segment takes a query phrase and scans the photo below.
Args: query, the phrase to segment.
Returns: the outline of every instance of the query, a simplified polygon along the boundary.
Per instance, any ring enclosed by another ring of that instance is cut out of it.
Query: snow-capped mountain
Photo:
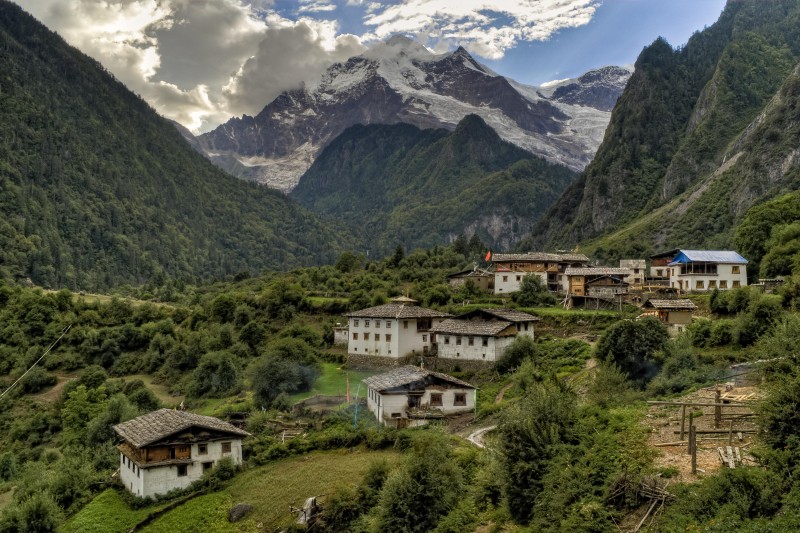
[[[254,117],[236,118],[197,138],[210,158],[233,174],[289,192],[313,162],[320,150],[348,127],[357,124],[377,124],[408,123],[424,128],[443,127],[451,130],[468,114],[478,114],[504,139],[540,156],[575,170],[582,170],[593,156],[601,141],[610,117],[610,108],[605,101],[595,108],[591,99],[570,97],[575,91],[549,94],[498,75],[478,62],[462,47],[449,54],[436,55],[408,38],[396,36],[347,61],[332,65],[315,85],[283,93]],[[613,77],[600,74],[595,77],[612,91],[614,100],[622,92],[627,76],[617,75],[615,85],[608,82]],[[587,94],[591,93],[592,73],[587,73],[578,88]]]

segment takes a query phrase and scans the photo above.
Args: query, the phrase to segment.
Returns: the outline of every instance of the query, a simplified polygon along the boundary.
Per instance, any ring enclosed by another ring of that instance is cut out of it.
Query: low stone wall
[[[354,354],[349,354],[347,363],[350,368],[381,369],[388,369],[404,365],[410,365],[417,366],[422,362],[427,369],[441,372],[466,371],[478,371],[492,366],[493,363],[479,360],[447,359],[436,357],[423,357],[418,354],[395,359],[385,357]]]

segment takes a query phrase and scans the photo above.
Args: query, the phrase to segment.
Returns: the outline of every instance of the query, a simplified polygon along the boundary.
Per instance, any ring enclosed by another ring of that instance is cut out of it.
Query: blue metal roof
[[[718,251],[696,250],[680,250],[673,260],[669,265],[674,265],[695,262],[724,263],[727,264],[746,264],[749,262],[735,251]]]

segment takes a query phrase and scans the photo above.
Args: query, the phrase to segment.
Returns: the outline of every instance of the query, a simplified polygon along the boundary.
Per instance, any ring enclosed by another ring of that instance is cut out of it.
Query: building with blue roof
[[[725,290],[739,288],[747,285],[746,259],[734,251],[686,250],[681,249],[676,251],[672,261],[668,263],[670,287],[684,291],[707,291],[716,289]]]

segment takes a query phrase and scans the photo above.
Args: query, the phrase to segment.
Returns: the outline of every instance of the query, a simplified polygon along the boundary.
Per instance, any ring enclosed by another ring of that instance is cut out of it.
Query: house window
[[[455,393],[454,404],[454,406],[466,406],[466,394],[464,393]]]
[[[727,289],[727,280],[720,280],[719,285],[720,288],[723,289]]]
[[[199,444],[198,447],[198,455],[205,455],[208,453],[208,449],[207,444]]]
[[[661,277],[662,277],[663,273],[663,270],[661,269],[657,269],[656,272],[656,276]]]
[[[368,327],[370,326],[370,322],[369,320],[365,320],[365,322],[364,327]]]
[[[203,472],[205,472],[213,468],[213,462],[203,462],[202,465]]]
[[[435,407],[440,407],[443,405],[442,400],[442,394],[440,393],[431,393],[430,398],[430,406]]]
[[[732,282],[732,287],[735,288],[740,288],[740,281],[736,280]]]
[[[519,275],[516,276],[516,280],[517,282],[521,281],[521,276]]]
[[[505,275],[501,277],[503,282],[507,282],[508,281],[508,277],[509,276]]]
[[[177,468],[177,476],[179,477],[183,477],[187,476],[187,465],[178,465]]]
[[[704,281],[700,280],[699,279],[696,283],[696,288],[699,289],[703,289],[704,287]]]
[[[389,343],[391,342],[391,334],[386,334],[385,337],[386,342]]]
[[[524,323],[523,327],[524,329],[524,331],[528,331],[528,323]]]
[[[356,332],[354,332],[353,335],[353,340],[358,340],[359,338],[359,334]]]
[[[354,327],[358,327],[359,325],[359,320],[357,319],[356,318],[353,322]]]
[[[461,336],[456,336],[456,345],[461,345]]]
[[[230,453],[231,453],[231,443],[229,442],[224,442],[221,444],[222,452],[223,454]]]
[[[444,339],[444,344],[449,345],[450,343],[450,338],[449,336],[445,336]]]
[[[484,347],[488,346],[488,337],[483,337],[482,340],[482,346],[484,346]]]
[[[474,344],[474,340],[473,336],[469,336],[468,339],[468,344],[469,346],[473,346]]]
[[[364,340],[367,341],[369,340],[370,334],[366,332],[364,334]]]
[[[740,267],[741,266],[736,265],[732,266],[732,274],[740,274]]]
[[[391,328],[391,322],[392,321],[388,320],[384,323],[386,324],[386,328]]]
[[[376,333],[375,336],[375,341],[378,342],[380,341],[380,334]]]
[[[381,326],[381,322],[380,320],[376,320],[375,322],[375,326],[376,328],[380,328]]]
[[[709,288],[712,289],[716,288],[717,286],[717,281],[715,280],[710,280],[709,283]]]
[[[403,325],[404,329],[408,329],[408,320],[404,320],[403,323]]]
[[[426,338],[428,337],[427,334],[423,334],[425,335],[422,335],[422,338],[423,342],[427,342],[428,339]]]

